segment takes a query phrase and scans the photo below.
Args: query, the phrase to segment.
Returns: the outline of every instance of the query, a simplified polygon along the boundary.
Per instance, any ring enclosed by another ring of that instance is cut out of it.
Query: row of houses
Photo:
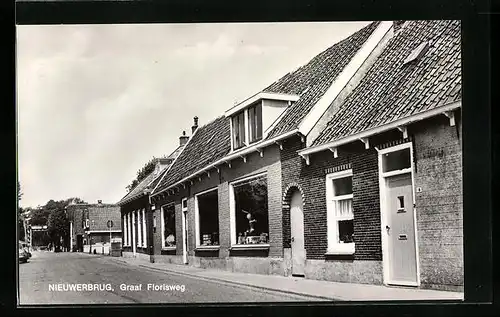
[[[395,285],[463,291],[461,63],[460,21],[385,21],[372,23],[322,52],[305,65],[287,74],[266,88],[226,111],[223,115],[199,125],[195,116],[190,137],[181,134],[178,147],[168,158],[158,160],[156,169],[119,202],[123,237],[123,256],[143,258],[148,261],[181,264],[238,272],[281,275],[342,282]]]

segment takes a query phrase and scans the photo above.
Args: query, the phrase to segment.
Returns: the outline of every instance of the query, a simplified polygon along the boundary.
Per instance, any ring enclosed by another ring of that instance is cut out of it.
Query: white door
[[[183,238],[183,260],[184,264],[188,264],[187,251],[188,242],[187,244],[188,231],[187,233],[188,227],[186,211],[183,211],[182,214],[182,218]]]
[[[411,173],[386,178],[387,180],[387,196],[388,204],[387,217],[388,221],[386,229],[386,234],[388,235],[389,259],[389,283],[401,285],[417,285],[417,264],[415,237],[413,197]]]
[[[306,256],[304,244],[304,224],[303,205],[301,193],[297,190],[293,195],[291,201],[290,211],[291,227],[291,240],[292,262],[292,275],[297,276],[304,276],[304,271]]]

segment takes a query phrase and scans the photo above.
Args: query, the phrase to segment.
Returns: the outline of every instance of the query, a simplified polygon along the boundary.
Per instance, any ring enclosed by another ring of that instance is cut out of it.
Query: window
[[[232,243],[241,244],[267,244],[269,240],[268,201],[267,192],[267,177],[264,175],[233,183],[231,187],[233,201],[231,206],[234,219],[233,226],[235,237]]]
[[[162,238],[162,247],[175,247],[176,245],[175,219],[175,204],[168,204],[170,205],[163,206],[161,210],[162,216],[162,231],[163,229]]]
[[[259,103],[253,106],[248,109],[249,131],[249,137],[250,143],[252,143],[261,139],[262,139],[262,104],[260,101]]]
[[[354,242],[353,235],[354,231],[352,202],[353,198],[352,185],[352,170],[351,170],[326,175],[327,218],[328,236],[328,252],[342,254],[354,254]]]
[[[153,215],[153,232],[156,233],[156,225],[157,227],[156,222],[156,215]]]
[[[245,144],[246,139],[245,130],[245,120],[244,116],[245,112],[244,111],[237,114],[232,118],[233,141],[233,148],[236,149],[243,147]]]
[[[182,211],[187,211],[188,209],[187,198],[183,198],[181,203],[182,207]]]
[[[202,246],[219,245],[219,229],[218,206],[218,194],[217,190],[212,190],[208,192],[196,195],[197,228],[197,246]]]
[[[386,153],[382,155],[382,172],[385,173],[399,170],[403,170],[407,168],[411,168],[410,155],[410,147],[397,151]]]

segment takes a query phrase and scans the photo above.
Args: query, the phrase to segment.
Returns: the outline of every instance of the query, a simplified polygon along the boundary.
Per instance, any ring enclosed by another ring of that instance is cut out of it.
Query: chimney
[[[102,200],[98,200],[98,202],[97,200],[98,204],[102,204]]]
[[[189,138],[190,137],[186,136],[186,132],[184,131],[183,130],[182,136],[179,137],[179,145],[182,146],[186,144]],[[194,133],[194,130],[193,131]]]
[[[192,119],[194,119],[194,125],[192,127],[192,133],[196,132],[195,131],[198,127],[198,117],[196,116]]]

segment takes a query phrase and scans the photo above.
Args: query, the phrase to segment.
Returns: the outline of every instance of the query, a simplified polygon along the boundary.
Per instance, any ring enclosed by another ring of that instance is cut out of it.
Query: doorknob
[[[386,230],[389,231],[390,230],[390,226],[386,225]]]
[[[291,240],[291,242],[294,242],[294,237],[292,237]]]

